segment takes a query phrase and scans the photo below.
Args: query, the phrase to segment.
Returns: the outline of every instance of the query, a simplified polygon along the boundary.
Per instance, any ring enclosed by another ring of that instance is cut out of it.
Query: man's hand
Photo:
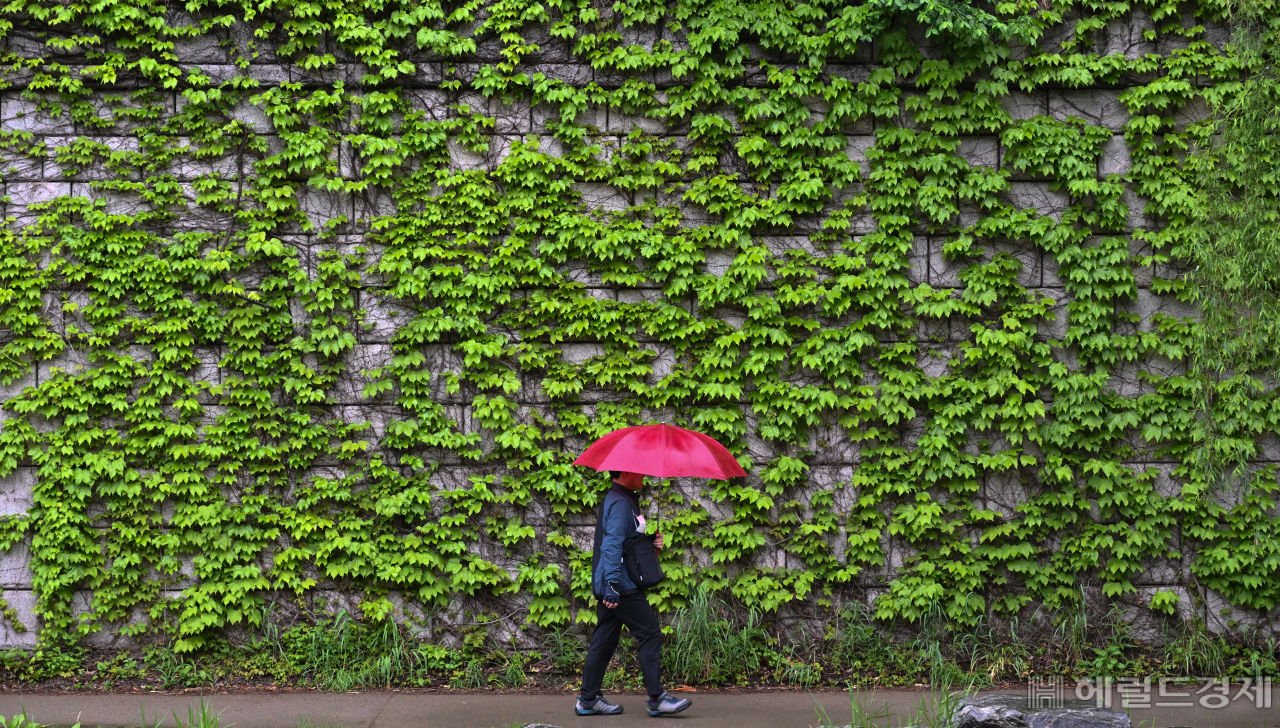
[[[617,607],[620,600],[620,596],[614,584],[608,584],[604,591],[604,595],[602,600],[606,607],[612,609]]]
[[[664,544],[663,537],[661,533],[657,533],[653,539],[653,543],[656,549],[662,549]]]

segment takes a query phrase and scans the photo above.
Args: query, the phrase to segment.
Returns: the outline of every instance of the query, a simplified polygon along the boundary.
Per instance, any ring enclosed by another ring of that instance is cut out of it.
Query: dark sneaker
[[[691,700],[676,697],[667,692],[665,692],[655,700],[653,699],[647,700],[648,712],[650,716],[658,716],[678,713],[683,711],[691,706]]]
[[[590,701],[585,701],[581,698],[578,699],[575,708],[575,713],[580,716],[597,715],[615,715],[623,713],[623,707],[619,705],[610,704],[605,701],[602,696],[598,696]]]

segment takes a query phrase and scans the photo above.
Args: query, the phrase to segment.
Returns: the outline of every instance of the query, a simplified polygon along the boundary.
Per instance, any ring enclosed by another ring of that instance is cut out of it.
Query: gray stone
[[[1131,269],[1136,285],[1141,288],[1149,288],[1152,282],[1154,270],[1152,264],[1144,264],[1143,260],[1151,256],[1151,247],[1149,242],[1139,239],[1129,238],[1129,253],[1131,257]],[[1088,243],[1092,245],[1092,238]]]
[[[559,81],[574,87],[584,87],[592,81],[593,71],[589,65],[585,64],[539,64],[532,75],[536,78],[539,73],[546,79]]]
[[[219,347],[199,348],[195,352],[200,362],[191,370],[187,372],[187,377],[200,391],[196,399],[203,404],[212,404],[216,399],[213,394],[221,383],[221,369],[219,365],[222,358],[222,353]]]
[[[6,182],[40,182],[44,175],[44,155],[38,153],[33,156],[23,153],[7,150],[0,150],[0,179]]]
[[[1156,52],[1157,48],[1156,42],[1144,38],[1144,32],[1155,31],[1155,26],[1146,10],[1142,8],[1134,8],[1130,13],[1108,24],[1102,34],[1099,50],[1100,55],[1119,55],[1129,60],[1136,59],[1144,55]]]
[[[606,287],[588,287],[583,292],[587,295],[601,301],[617,301],[617,293],[614,289]]]
[[[973,167],[986,167],[994,169],[999,168],[999,145],[997,139],[990,137],[966,137],[961,139],[958,153]]]
[[[416,62],[414,71],[408,75],[402,75],[398,77],[410,88],[437,88],[444,78],[444,64],[429,62]]]
[[[724,276],[729,270],[737,256],[733,252],[721,250],[712,250],[706,252],[703,266],[703,270],[706,274],[718,277]]]
[[[7,131],[16,131],[31,132],[39,135],[50,134],[74,134],[74,124],[65,108],[59,116],[52,116],[48,113],[40,110],[36,101],[20,97],[11,90],[0,95],[0,127]]]
[[[1099,177],[1115,174],[1119,175],[1127,173],[1132,165],[1129,149],[1126,142],[1122,136],[1114,135],[1104,143],[1099,163]]]
[[[615,300],[621,303],[628,304],[653,303],[655,304],[670,303],[661,289],[617,289],[615,292]]]
[[[318,86],[324,87],[331,86],[341,83],[348,88],[359,84],[365,70],[363,65],[352,63],[337,63],[324,68],[305,69],[295,65],[287,65],[288,82],[300,84],[305,87]]]
[[[662,119],[653,118],[645,114],[639,113],[627,114],[616,108],[610,108],[607,114],[606,131],[610,133],[627,134],[636,129],[649,134],[663,134],[667,129],[666,125]]]
[[[6,193],[10,199],[8,207],[9,213],[18,218],[20,224],[27,222],[39,215],[48,213],[31,210],[30,206],[48,202],[59,197],[73,195],[72,186],[69,182],[12,182],[5,185]]]
[[[448,144],[451,166],[464,171],[493,171],[509,156],[511,148],[511,138],[495,135],[487,137],[487,147],[479,151],[474,151],[465,147],[455,140],[451,140]]]
[[[173,39],[175,55],[187,63],[225,63],[229,61],[229,55],[226,50],[219,47],[220,38],[211,34],[204,34],[195,36],[182,36]]]
[[[1091,89],[1089,90],[1073,90],[1050,93],[1048,101],[1049,113],[1056,119],[1063,120],[1073,116],[1082,119],[1091,125],[1105,127],[1114,132],[1121,132],[1130,117],[1128,109],[1119,99],[1122,90]]]
[[[851,160],[858,163],[864,178],[870,174],[870,164],[865,157],[868,150],[875,146],[876,138],[873,136],[850,136],[846,148],[846,152]]]
[[[1139,367],[1135,364],[1126,362],[1115,365],[1112,369],[1107,387],[1122,397],[1135,398],[1145,393],[1152,391],[1152,385],[1143,381],[1139,376]]]
[[[1175,318],[1193,318],[1198,316],[1198,310],[1192,305],[1182,301],[1171,295],[1160,295],[1145,289],[1139,289],[1135,300],[1124,305],[1125,310],[1138,314],[1141,320],[1140,330],[1147,331],[1154,330],[1155,325],[1152,319],[1158,314]]]
[[[231,110],[231,118],[244,124],[257,134],[263,134],[274,133],[274,126],[263,109],[256,105],[243,101]]]
[[[389,190],[379,187],[370,187],[352,196],[352,232],[366,232],[381,219],[395,216],[400,212],[396,201]]]
[[[36,471],[31,468],[22,467],[15,470],[10,474],[0,479],[0,516],[13,516],[24,515],[33,504],[33,492],[36,482]]]
[[[918,357],[917,364],[928,378],[935,379],[948,375],[953,362],[960,362],[961,358],[958,351],[954,349],[932,346],[923,347]]]
[[[929,252],[928,256],[929,276],[928,281],[934,288],[963,288],[963,283],[959,274],[970,266],[983,264],[991,261],[995,252],[1002,250],[1010,254],[1021,262],[1022,266],[1016,277],[1016,282],[1025,287],[1038,287],[1042,285],[1041,251],[1019,247],[1011,249],[1005,246],[994,246],[975,259],[954,260],[944,256],[943,248],[947,239],[939,237],[929,238]]]
[[[1051,190],[1048,182],[1012,182],[1009,187],[1008,195],[1010,203],[1020,210],[1033,210],[1056,221],[1060,221],[1062,215],[1069,205],[1070,201],[1066,193]]]
[[[277,65],[251,65],[243,69],[225,62],[220,64],[202,64],[183,67],[184,81],[196,76],[205,76],[209,87],[217,87],[242,77],[256,80],[263,87],[272,86],[291,81],[289,71],[284,67]]]
[[[200,176],[212,174],[227,178],[234,178],[239,172],[242,164],[245,171],[252,171],[253,158],[246,157],[242,159],[234,155],[203,158],[197,155],[198,149],[189,147],[189,153],[178,157],[171,164],[171,172],[181,180],[188,181]],[[187,146],[186,140],[181,140],[179,146]]]
[[[575,343],[561,344],[562,360],[568,363],[580,364],[592,358],[605,355],[605,351],[603,346],[599,344]]]
[[[654,356],[648,363],[652,370],[649,378],[650,384],[656,384],[673,372],[677,366],[677,357],[674,347],[662,344],[649,344],[641,348],[654,352]]]
[[[1132,724],[1128,715],[1112,709],[1100,707],[1095,703],[1081,700],[1064,700],[1061,707],[1040,707],[1028,705],[1027,695],[989,694],[962,699],[960,708],[952,720],[952,728],[1131,728]]]
[[[456,113],[449,107],[454,102],[453,95],[448,91],[432,88],[410,89],[405,91],[405,95],[415,110],[423,113],[427,119],[439,121],[449,118]]]
[[[603,276],[600,272],[591,270],[585,265],[571,262],[556,268],[567,282],[580,284],[587,289],[599,289],[606,288],[603,282]]]
[[[4,589],[0,595],[17,614],[19,624],[24,631],[16,630],[15,625],[6,620],[0,623],[0,648],[33,648],[36,644],[39,621],[34,612],[38,595],[29,589]]]
[[[846,482],[852,473],[852,467],[862,460],[860,456],[862,444],[853,440],[848,429],[837,424],[822,424],[808,429],[809,437],[809,448],[815,453],[810,460],[812,467],[808,474],[808,481],[827,487],[830,483],[823,483],[823,477],[829,477],[834,471],[838,480]]]
[[[64,55],[60,48],[49,46],[37,38],[15,34],[14,38],[6,38],[6,50],[25,59],[29,59],[45,57],[56,58]]]
[[[457,102],[462,107],[469,108],[472,115],[478,113],[493,118],[494,126],[490,129],[494,134],[509,135],[520,135],[529,133],[533,130],[532,125],[531,110],[527,101],[519,101],[511,104],[507,104],[498,99],[486,97],[478,93],[470,92],[462,95]]]
[[[33,576],[30,564],[30,554],[28,546],[28,542],[25,538],[0,555],[0,588],[9,589],[31,589]]]
[[[626,192],[618,190],[606,184],[598,183],[579,183],[574,185],[574,189],[582,195],[582,201],[587,207],[589,211],[597,213],[618,212],[626,210],[631,205]]]
[[[297,193],[299,207],[308,220],[312,232],[321,232],[337,224],[344,218],[348,222],[355,216],[353,195],[340,192],[331,192],[310,187],[302,187]]]
[[[418,307],[408,302],[395,300],[383,295],[377,291],[361,291],[359,298],[359,307],[365,311],[362,323],[359,328],[358,339],[372,343],[387,343],[392,341],[396,332],[416,318],[419,312]]]
[[[1176,584],[1169,584],[1156,587],[1138,587],[1132,599],[1140,605],[1130,613],[1126,610],[1126,619],[1131,620],[1137,618],[1150,625],[1146,635],[1136,636],[1148,643],[1160,643],[1167,636],[1167,628],[1161,616],[1150,609],[1151,600],[1158,592],[1172,592],[1178,599],[1174,606],[1175,611],[1174,615],[1180,621],[1185,622],[1196,618],[1195,599],[1186,587]]]
[[[1175,109],[1172,114],[1178,131],[1183,131],[1189,126],[1213,117],[1213,112],[1208,103],[1204,98],[1198,96],[1185,105]]]
[[[1215,47],[1221,49],[1225,48],[1228,43],[1232,40],[1233,34],[1233,30],[1231,26],[1220,22],[1208,21],[1209,22],[1201,22],[1205,29],[1203,39]]]
[[[1048,114],[1048,108],[1043,94],[1032,95],[1020,92],[1013,92],[1001,99],[1001,105],[1010,115],[1011,119],[1015,121],[1027,119]]]
[[[1157,219],[1155,215],[1147,212],[1146,208],[1151,203],[1127,187],[1121,196],[1121,200],[1127,207],[1128,213],[1125,223],[1129,229],[1150,229],[1156,227]]]
[[[1026,486],[1016,472],[998,472],[985,475],[982,489],[984,508],[1001,513],[1006,519],[1015,520],[1020,517],[1017,511],[1017,506],[1028,498],[1028,492]]]
[[[846,81],[856,88],[857,84],[868,82],[874,67],[864,64],[832,64],[827,66],[826,71],[831,79],[840,79]]]
[[[96,200],[102,200],[105,212],[112,215],[123,215],[134,216],[155,211],[155,205],[138,193],[110,190],[98,191],[102,189],[90,183],[73,183],[73,195]],[[185,190],[185,197],[189,200],[195,199],[195,192],[188,186]]]
[[[794,235],[790,236],[770,236],[762,238],[761,241],[774,257],[779,259],[780,264],[789,258],[788,253],[795,251],[806,253],[819,258],[824,256],[826,251],[819,249],[810,236],[804,235]]]
[[[532,125],[535,132],[540,133],[545,133],[549,131],[547,124],[551,122],[559,122],[567,120],[566,113],[558,105],[548,104],[539,104],[532,109]],[[577,125],[603,131],[608,125],[607,117],[608,113],[606,107],[594,106],[589,106],[584,109],[572,109],[573,117],[571,122]]]
[[[379,403],[392,401],[396,395],[395,387],[370,398],[365,398],[363,388],[375,379],[369,372],[391,364],[393,354],[391,347],[385,344],[371,343],[357,343],[345,357],[347,369],[330,389],[329,395],[334,404],[348,404]]]

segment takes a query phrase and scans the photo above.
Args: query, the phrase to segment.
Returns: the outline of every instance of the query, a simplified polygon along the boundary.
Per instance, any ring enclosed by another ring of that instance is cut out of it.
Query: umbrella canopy
[[[713,438],[698,432],[665,424],[657,424],[620,429],[608,434],[591,445],[574,463],[603,471],[611,470],[633,472],[656,477],[693,477],[726,480],[731,477],[746,476],[745,472],[726,448]]]

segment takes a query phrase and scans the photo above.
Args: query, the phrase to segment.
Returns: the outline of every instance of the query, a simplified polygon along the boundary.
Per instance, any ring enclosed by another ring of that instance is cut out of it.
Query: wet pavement
[[[202,697],[220,717],[220,728],[392,728],[513,728],[531,723],[544,723],[567,728],[620,728],[655,725],[643,710],[643,696],[611,694],[611,699],[622,704],[627,712],[619,716],[576,717],[572,711],[573,695],[489,693],[430,694],[389,691],[349,693],[275,692],[207,694]],[[844,692],[761,691],[725,692],[681,692],[695,703],[687,712],[661,720],[685,728],[808,728],[824,722],[816,708],[824,709],[833,724],[844,725],[850,721],[849,695]],[[78,722],[85,726],[140,726],[161,727],[178,728],[173,713],[185,727],[189,709],[199,710],[200,695],[142,694],[45,694],[10,692],[0,694],[0,715],[9,717],[26,710],[30,718],[44,725],[68,726]],[[1269,708],[1256,708],[1253,702],[1235,701],[1222,708],[1135,708],[1128,710],[1135,728],[1280,728],[1280,695],[1275,695]],[[908,725],[928,693],[897,690],[861,694],[873,703],[875,712],[888,714],[888,726]]]

